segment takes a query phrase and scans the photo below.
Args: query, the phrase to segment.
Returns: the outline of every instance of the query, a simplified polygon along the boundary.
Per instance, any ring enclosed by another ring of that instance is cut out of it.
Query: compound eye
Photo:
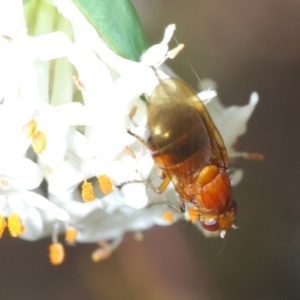
[[[204,229],[210,231],[215,231],[219,230],[220,227],[217,219],[208,219],[206,220],[201,220],[201,224]]]
[[[234,215],[236,215],[238,211],[238,207],[237,202],[233,199],[232,198],[232,203],[230,207],[230,211],[234,213]]]

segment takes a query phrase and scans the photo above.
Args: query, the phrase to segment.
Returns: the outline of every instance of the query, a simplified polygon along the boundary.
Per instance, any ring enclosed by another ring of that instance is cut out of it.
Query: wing
[[[212,163],[218,166],[226,168],[228,163],[227,152],[222,139],[203,103],[199,99],[194,91],[185,83],[178,79],[165,79],[160,82],[151,95],[149,99],[148,110],[148,125],[150,133],[150,138],[149,143],[155,145],[152,151],[152,155],[157,164],[161,167],[166,174],[171,177],[173,182],[177,186],[179,180],[182,184],[192,182],[197,175],[205,165]],[[176,178],[174,182],[174,174]]]

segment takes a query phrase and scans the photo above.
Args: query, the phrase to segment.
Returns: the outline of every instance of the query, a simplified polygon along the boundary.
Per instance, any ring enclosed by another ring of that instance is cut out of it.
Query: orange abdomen
[[[198,194],[196,194],[196,198],[199,208],[202,213],[215,214],[220,214],[227,210],[231,203],[231,186],[229,177],[225,170],[218,168],[214,165],[209,165],[200,172],[194,187],[198,190]]]

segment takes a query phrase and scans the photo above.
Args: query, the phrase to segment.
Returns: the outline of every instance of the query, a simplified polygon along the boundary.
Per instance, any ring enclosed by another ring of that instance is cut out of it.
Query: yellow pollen
[[[0,238],[1,238],[3,234],[6,227],[7,227],[7,223],[5,218],[3,217],[5,216],[0,215]]]
[[[28,138],[33,136],[36,132],[37,128],[37,124],[35,120],[36,119],[32,119],[24,125],[22,129],[24,135]]]
[[[191,223],[195,224],[199,219],[200,217],[199,211],[195,208],[193,207],[189,207],[189,210],[188,210]]]
[[[49,246],[49,255],[50,261],[53,265],[57,265],[61,264],[64,260],[65,255],[63,245],[60,243],[54,243]]]
[[[10,233],[12,237],[16,237],[21,236],[24,232],[24,228],[22,224],[21,220],[17,214],[10,214],[8,218],[8,226],[7,224]]]
[[[33,149],[36,154],[40,154],[45,150],[46,146],[46,136],[43,132],[39,131],[38,131],[33,135],[32,140],[32,145]]]
[[[99,186],[101,190],[104,194],[108,194],[112,192],[113,188],[112,182],[111,182],[110,178],[106,175],[105,174],[103,175],[98,176],[98,178]]]
[[[73,227],[69,227],[66,232],[65,239],[69,244],[74,245],[76,241],[77,234],[77,230]]]
[[[171,223],[174,222],[174,218],[172,213],[170,211],[166,211],[165,213],[164,211],[163,217],[164,221],[165,219],[166,221]]]
[[[92,183],[85,181],[82,185],[82,197],[83,201],[88,202],[94,201],[95,197],[94,190],[93,192],[93,187]]]

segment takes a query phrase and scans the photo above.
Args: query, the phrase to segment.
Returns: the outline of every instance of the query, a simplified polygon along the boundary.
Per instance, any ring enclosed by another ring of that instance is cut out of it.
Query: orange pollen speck
[[[38,131],[33,135],[32,140],[32,146],[35,153],[38,154],[42,153],[45,150],[46,146],[46,136],[43,132],[39,131]]]
[[[66,232],[65,239],[68,243],[72,245],[75,244],[77,235],[77,230],[73,227],[69,227],[71,228],[68,228]]]
[[[170,211],[166,211],[165,213],[164,211],[163,217],[164,221],[165,219],[166,221],[171,223],[174,222],[174,218],[172,213]]]
[[[28,138],[33,136],[36,132],[37,128],[37,123],[35,119],[32,119],[24,125],[22,129],[23,134]]]
[[[83,201],[88,202],[94,201],[95,197],[94,190],[93,192],[93,187],[92,183],[88,182],[85,181],[82,185],[82,197]]]
[[[190,207],[189,210],[189,214],[191,223],[195,224],[199,219],[200,217],[199,211],[196,209],[192,207]]]
[[[12,237],[16,237],[21,236],[24,232],[25,229],[24,228],[22,224],[21,220],[17,214],[10,214],[8,218],[8,226],[7,224],[10,233]]]
[[[113,188],[112,182],[111,182],[110,178],[106,175],[105,174],[103,175],[98,176],[98,180],[99,186],[101,190],[104,194],[108,194],[112,192]]]
[[[5,216],[0,215],[0,238],[1,238],[3,234],[6,227],[7,227],[7,223],[5,218],[3,217]]]
[[[63,245],[60,243],[54,243],[49,246],[49,253],[50,261],[53,265],[57,265],[61,264],[64,260],[65,255]]]

